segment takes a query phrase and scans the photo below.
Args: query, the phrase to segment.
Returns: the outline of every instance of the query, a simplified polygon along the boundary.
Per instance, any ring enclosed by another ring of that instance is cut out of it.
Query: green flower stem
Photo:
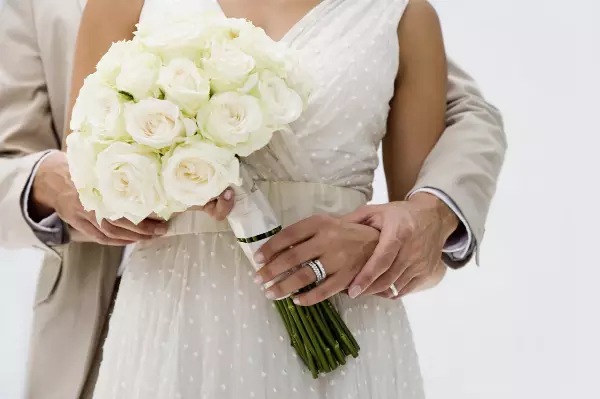
[[[318,372],[315,366],[313,357],[310,352],[308,346],[306,346],[306,351],[308,355],[307,357],[308,359],[308,366],[312,374],[313,379],[317,379],[318,377]]]
[[[345,356],[340,348],[340,346],[333,336],[329,328],[324,320],[323,314],[320,310],[320,304],[317,305],[308,308],[311,313],[316,321],[319,328],[332,349],[338,362],[343,365],[346,363]]]
[[[358,357],[358,352],[357,348],[353,344],[353,343],[348,337],[344,328],[340,324],[335,316],[336,311],[328,304],[325,304],[324,308],[333,324],[334,324],[337,331],[343,344],[346,348],[348,352],[354,357]]]
[[[293,346],[296,351],[298,355],[306,366],[308,368],[310,368],[308,362],[307,355],[305,351],[304,346],[301,342],[296,344],[296,341],[293,345]]]
[[[360,347],[358,343],[341,317],[341,316],[338,311],[334,308],[330,301],[327,301],[326,307],[327,306],[331,309],[334,316],[337,320],[339,325],[345,330],[346,334],[352,342],[357,351],[359,351]]]
[[[300,358],[304,364],[308,367],[308,360],[306,357],[306,353],[304,350],[304,343],[301,341],[295,328],[296,327],[289,314],[288,314],[286,306],[283,301],[275,301],[275,305],[280,314],[283,321],[290,337],[291,344]]]
[[[285,309],[280,301],[275,301],[275,305],[282,319],[290,337],[291,343],[293,346],[293,336],[290,324],[289,323]]]
[[[295,312],[299,315],[299,319],[307,333],[312,345],[316,352],[316,359],[320,370],[326,372],[330,371],[329,367],[324,354],[315,335],[315,332],[311,329],[305,313],[303,307],[297,307],[292,303],[293,312]]]
[[[312,346],[311,341],[307,333],[304,328],[303,324],[293,302],[288,298],[284,301],[286,301],[287,308],[289,311],[302,338],[303,343],[307,349],[307,357],[310,361],[310,355],[316,357],[317,355],[315,348]]]
[[[317,305],[311,306],[307,308],[310,313],[312,317],[316,322],[320,330],[324,336],[330,346],[333,347],[335,343],[335,340],[331,332],[324,322],[322,315],[319,314],[318,310],[318,303]]]
[[[286,304],[282,301],[275,301],[281,309],[284,320],[289,326],[288,333],[290,334],[292,345],[296,350],[298,354],[306,365],[308,368],[308,362],[307,355],[304,348],[304,344],[301,339],[291,315],[289,313]]]
[[[338,364],[334,358],[332,354],[330,346],[333,347],[334,345],[333,339],[328,340],[327,336],[332,336],[328,330],[324,330],[317,328],[318,323],[324,324],[320,318],[314,306],[309,306],[305,311],[307,314],[311,327],[315,332],[320,344],[325,352],[326,357],[329,363],[331,370],[335,370],[338,366]],[[323,338],[326,340],[329,345],[326,345]],[[319,334],[320,329],[322,334]]]
[[[300,308],[299,310],[304,314],[307,321],[310,329],[313,333],[318,343],[323,351],[325,355],[326,362],[326,366],[325,372],[329,372],[334,370],[337,368],[337,364],[334,360],[330,350],[323,340],[319,331],[316,326],[314,321],[312,319],[311,314],[308,309]]]

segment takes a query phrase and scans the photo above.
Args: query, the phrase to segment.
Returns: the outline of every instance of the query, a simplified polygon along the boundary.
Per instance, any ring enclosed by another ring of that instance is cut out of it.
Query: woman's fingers
[[[316,277],[311,268],[307,266],[303,266],[281,281],[268,288],[265,292],[266,298],[273,300],[285,298],[316,281]]]
[[[263,266],[256,272],[254,281],[258,284],[263,284],[275,279],[280,275],[291,270],[296,267],[308,261],[319,258],[323,251],[322,244],[319,243],[315,236],[314,238],[291,247],[281,252],[271,261]],[[278,236],[276,235],[273,239]]]
[[[254,259],[257,264],[262,264],[276,257],[281,252],[299,244],[311,238],[328,223],[328,220],[333,218],[326,216],[312,216],[285,228],[266,242],[255,254]]]
[[[355,298],[363,293],[369,287],[384,273],[392,266],[401,248],[401,242],[391,235],[382,232],[380,236],[380,240],[376,247],[374,252],[360,272],[354,279],[351,284],[348,291],[351,298]]]
[[[190,211],[203,211],[216,220],[221,221],[226,218],[233,208],[234,204],[234,193],[231,188],[227,188],[220,196],[210,201],[204,206],[193,206],[187,209]]]
[[[328,277],[314,288],[309,291],[295,296],[293,301],[296,305],[305,306],[310,306],[321,302],[343,291],[347,286],[351,279],[343,273],[337,273],[329,277]]]
[[[221,194],[217,200],[212,217],[219,221],[224,220],[233,208],[234,204],[234,200],[233,196],[234,196],[233,190],[228,188]]]

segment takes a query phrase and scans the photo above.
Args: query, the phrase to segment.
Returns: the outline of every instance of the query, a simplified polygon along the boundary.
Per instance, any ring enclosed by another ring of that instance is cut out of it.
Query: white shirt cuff
[[[447,241],[442,252],[449,254],[454,259],[458,261],[466,259],[469,254],[469,252],[472,248],[473,236],[472,232],[464,216],[451,198],[442,191],[438,189],[427,187],[423,187],[412,192],[408,195],[408,199],[418,192],[423,192],[428,193],[437,197],[442,201],[455,213],[459,220],[465,228],[466,234],[456,237]]]
[[[62,222],[56,213],[50,215],[39,222],[35,222],[31,217],[29,211],[29,203],[33,182],[39,167],[46,157],[47,157],[56,151],[52,150],[44,154],[35,165],[29,178],[22,196],[22,207],[24,216],[27,222],[36,233],[44,233],[58,236],[62,236],[62,232],[63,226]]]

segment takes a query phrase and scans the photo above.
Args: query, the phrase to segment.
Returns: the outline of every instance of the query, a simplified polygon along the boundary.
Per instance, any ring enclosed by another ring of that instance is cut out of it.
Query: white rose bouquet
[[[222,15],[203,14],[140,23],[134,40],[115,43],[97,64],[96,72],[86,78],[75,104],[70,125],[72,132],[67,138],[67,154],[72,178],[86,211],[94,211],[98,220],[126,218],[136,224],[153,214],[166,219],[191,207],[204,205],[230,186],[236,188],[236,204],[228,218],[234,233],[251,262],[255,249],[282,229],[267,200],[240,167],[240,159],[266,146],[274,134],[299,118],[307,103],[307,82],[300,77],[293,52],[270,39],[263,31],[245,20],[226,18]],[[320,372],[328,372],[343,364],[348,355],[358,356],[358,345],[337,313],[329,302],[306,308],[296,307],[289,298],[275,303],[290,334],[292,345],[316,378]]]

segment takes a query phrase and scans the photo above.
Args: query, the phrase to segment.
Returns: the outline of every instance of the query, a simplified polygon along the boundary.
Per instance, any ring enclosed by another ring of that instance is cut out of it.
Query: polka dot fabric
[[[418,361],[403,302],[371,297],[353,300],[343,294],[334,298],[334,304],[361,345],[360,357],[315,381],[291,348],[286,330],[274,306],[252,281],[252,269],[226,223],[214,222],[200,212],[189,212],[174,220],[166,237],[138,244],[128,259],[111,321],[94,399],[273,399],[277,398],[352,399],[422,399],[424,395]],[[316,213],[342,214],[357,208],[370,198],[373,173],[377,166],[377,148],[383,136],[398,65],[397,27],[407,0],[324,0],[285,35],[281,42],[298,50],[315,81],[316,90],[303,117],[291,126],[291,131],[277,136],[270,146],[245,160],[285,226]],[[213,0],[147,0],[141,18],[151,18],[167,12],[195,8],[202,10],[221,10]]]

